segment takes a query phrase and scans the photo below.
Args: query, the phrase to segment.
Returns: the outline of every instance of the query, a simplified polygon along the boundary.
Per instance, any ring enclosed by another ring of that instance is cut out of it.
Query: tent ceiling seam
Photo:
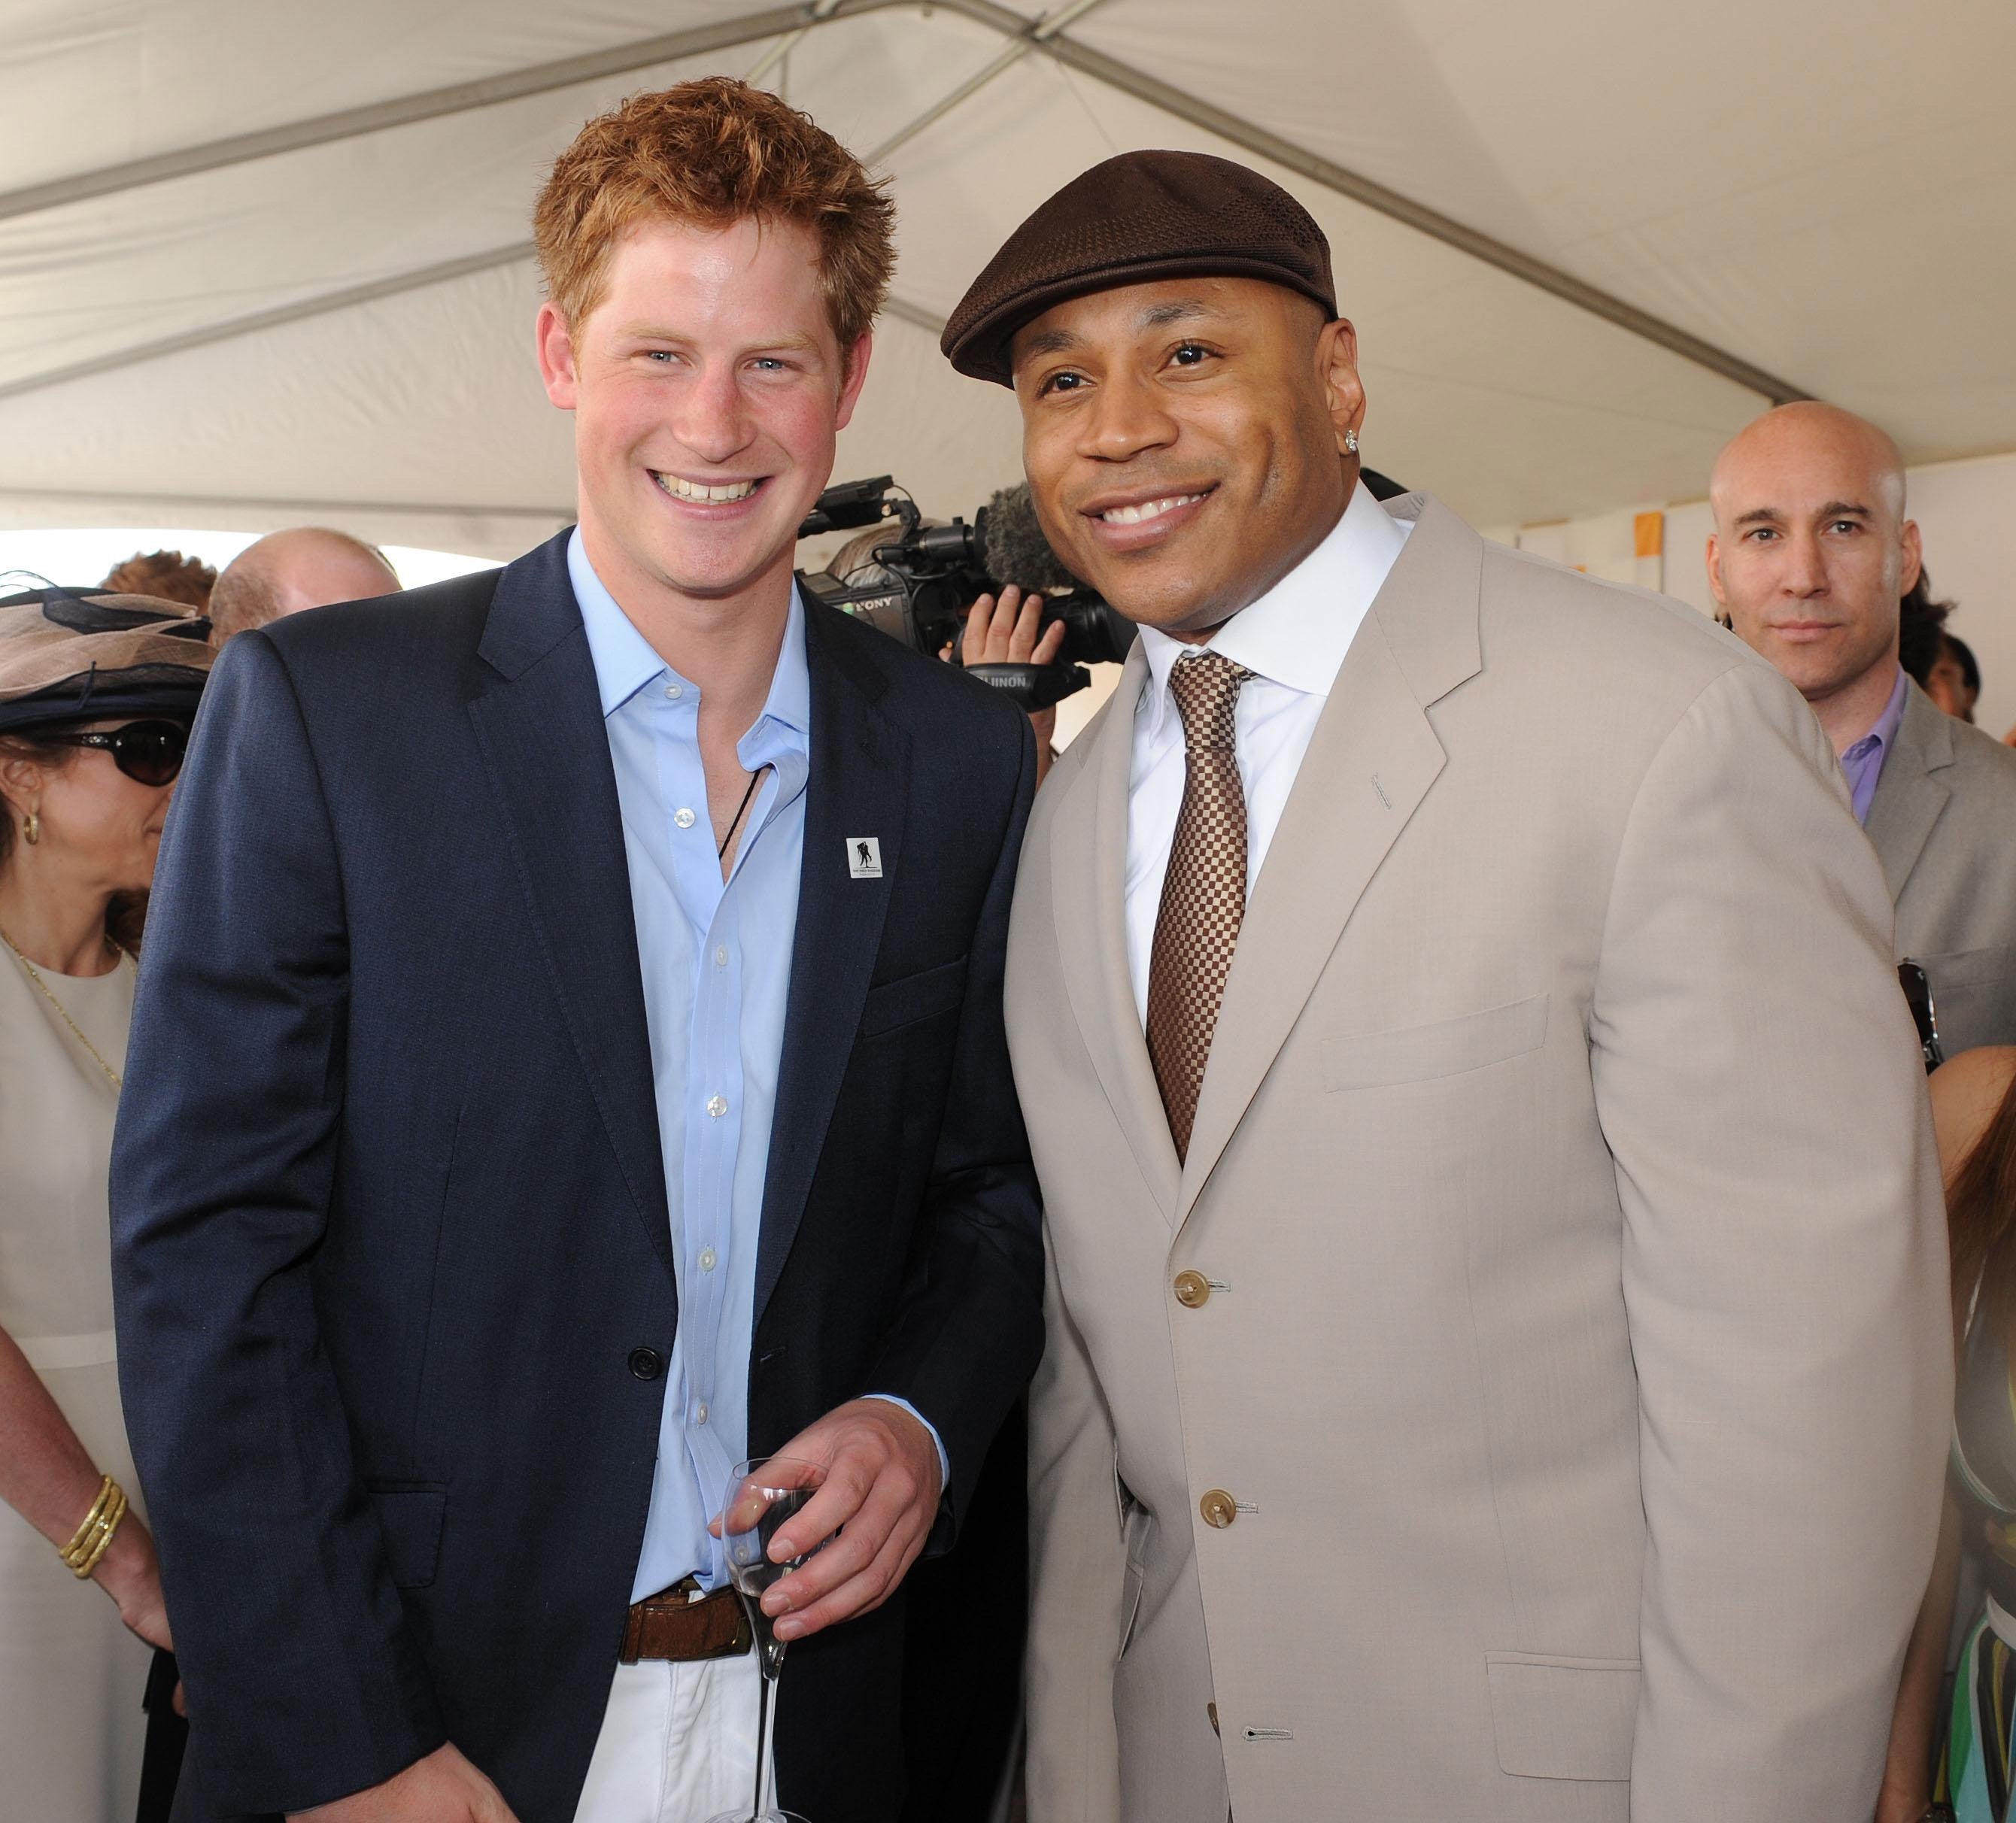
[[[799,3],[552,62],[172,150],[0,193],[0,221],[249,162],[448,117],[807,29],[829,21],[915,3],[915,0],[839,0],[830,7]]]
[[[1778,404],[1811,396],[1802,389],[1611,293],[1067,35],[1049,16],[1033,19],[991,0],[936,0],[934,3],[1255,153]],[[916,3],[917,0],[838,0],[837,5],[797,5],[279,127],[0,194],[0,219],[515,99],[658,63],[789,34],[802,34],[832,21]],[[385,283],[391,290],[365,286],[161,340],[0,385],[1,399],[459,275],[482,267],[454,261]],[[970,90],[956,93],[909,131],[915,131],[949,110]],[[522,256],[523,250],[502,250],[474,259],[497,265]]]
[[[1684,329],[1552,265],[1145,72],[1057,32],[1040,38],[1040,49],[1059,62],[1290,170],[1519,280],[1564,300],[1780,405],[1812,397],[1804,390]],[[993,0],[936,0],[947,9],[1011,36],[1027,36],[1031,22]]]
[[[0,401],[171,356],[534,259],[537,247],[525,242],[465,256],[315,296],[92,358],[49,371],[0,383]],[[939,336],[945,319],[922,307],[893,296],[885,301],[884,313]]]

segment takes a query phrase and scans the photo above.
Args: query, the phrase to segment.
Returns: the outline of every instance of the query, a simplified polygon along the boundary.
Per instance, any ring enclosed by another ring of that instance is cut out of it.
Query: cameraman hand
[[[1047,664],[1056,660],[1066,632],[1061,620],[1045,629],[1042,626],[1042,598],[1010,585],[1003,589],[998,602],[992,595],[981,595],[970,610],[961,648],[962,662],[967,665],[1005,663]],[[1030,714],[1037,747],[1037,783],[1040,786],[1054,757],[1052,744],[1056,721],[1055,707]]]

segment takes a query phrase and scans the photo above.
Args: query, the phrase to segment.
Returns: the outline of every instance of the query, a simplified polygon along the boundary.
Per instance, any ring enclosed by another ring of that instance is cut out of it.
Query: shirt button
[[[711,1246],[703,1249],[698,1257],[698,1263],[703,1271],[708,1271],[714,1270],[718,1262],[718,1257],[715,1249]]]
[[[716,947],[714,954],[714,960],[716,966],[724,968],[728,965],[729,954],[726,946],[723,945]]]
[[[682,697],[683,692],[682,686],[675,681],[665,685],[664,694],[668,699],[679,700]]]
[[[695,1411],[695,1418],[697,1424],[704,1426],[708,1420],[708,1408],[703,1401],[696,1406]]]
[[[696,820],[695,813],[691,808],[682,807],[675,811],[673,821],[680,829],[691,829]]]
[[[706,1105],[706,1110],[711,1117],[719,1118],[725,1115],[728,1110],[728,1104],[725,1099],[718,1094],[710,1098]]]

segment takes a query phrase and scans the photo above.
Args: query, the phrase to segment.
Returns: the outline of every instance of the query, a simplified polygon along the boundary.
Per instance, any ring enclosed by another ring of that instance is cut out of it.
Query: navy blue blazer
[[[289,619],[232,642],[211,681],[160,850],[113,1165],[113,1230],[121,1386],[192,1711],[190,1816],[301,1809],[373,1785],[450,1739],[495,1780],[524,1823],[571,1818],[607,1698],[645,1522],[677,1304],[639,965],[614,772],[563,536],[500,571]],[[1009,1071],[1001,1003],[1009,901],[1035,773],[1027,719],[982,686],[832,610],[808,605],[812,740],[800,907],[759,1246],[750,1394],[751,1452],[767,1453],[831,1408],[871,1389],[907,1398],[938,1428],[952,1465],[941,1546],[1042,1344],[1038,1196]],[[780,1691],[776,1750],[782,1801],[826,1823],[885,1823],[900,1788],[901,1601],[792,1648]],[[882,879],[851,878],[843,841],[879,835]]]

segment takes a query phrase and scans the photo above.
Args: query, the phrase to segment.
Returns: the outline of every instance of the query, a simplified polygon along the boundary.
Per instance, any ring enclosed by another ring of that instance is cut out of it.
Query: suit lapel
[[[1893,751],[1886,757],[1867,821],[1866,832],[1876,849],[1893,903],[1899,897],[1951,793],[1935,775],[1953,764],[1953,743],[1948,719],[1914,684],[1907,685],[1907,702]]]
[[[1051,827],[1051,869],[1054,913],[1067,994],[1093,1065],[1143,1175],[1168,1220],[1175,1221],[1179,1167],[1136,1006],[1126,945],[1125,894],[1129,792],[1136,707],[1148,672],[1139,642],[1135,643],[1095,735],[1089,762],[1070,782]]]
[[[876,705],[887,681],[852,644],[853,629],[832,624],[832,611],[808,603],[806,617],[812,724],[800,895],[756,1269],[754,1315],[759,1321],[793,1246],[854,1044],[902,854],[911,755],[908,735]],[[866,836],[880,839],[880,879],[855,879],[847,865],[847,841]]]
[[[673,1271],[668,1212],[629,878],[615,780],[592,662],[566,568],[566,534],[506,568],[500,578],[477,652],[489,669],[468,708],[485,764],[503,808],[509,846],[569,1030],[639,1217],[669,1276]]]
[[[1186,1217],[1311,994],[1361,895],[1442,769],[1446,757],[1424,708],[1481,668],[1477,626],[1482,541],[1453,515],[1429,501],[1348,653],[1305,755],[1248,903],[1225,993],[1179,1192],[1177,1221]]]

